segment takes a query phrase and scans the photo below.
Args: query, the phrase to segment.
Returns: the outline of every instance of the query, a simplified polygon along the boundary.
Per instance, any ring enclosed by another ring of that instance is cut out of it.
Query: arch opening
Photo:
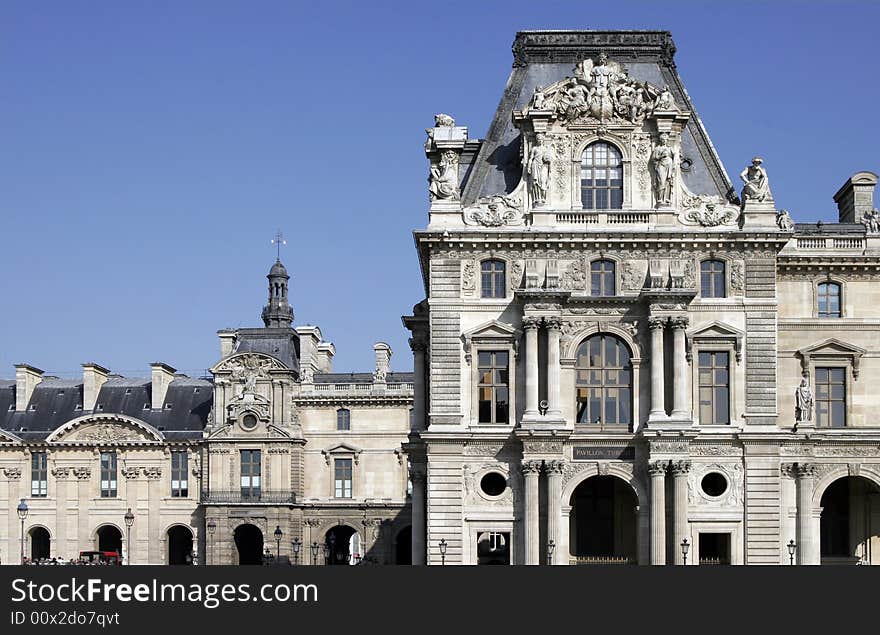
[[[234,541],[237,549],[239,560],[239,565],[259,565],[263,564],[263,545],[264,541],[262,531],[254,525],[247,523],[238,526],[235,530],[234,535]]]
[[[845,476],[831,483],[822,494],[820,505],[822,509],[820,521],[820,552],[822,564],[880,564],[880,487],[863,477]]]
[[[407,526],[400,531],[397,536],[395,548],[395,563],[398,565],[412,565],[412,526]]]
[[[189,528],[181,525],[175,525],[166,531],[167,545],[167,560],[169,565],[193,565],[193,533]]]
[[[347,565],[359,563],[364,556],[362,549],[362,543],[360,535],[351,527],[344,525],[336,525],[326,532],[325,543],[327,547],[325,563],[329,565]]]
[[[40,560],[50,558],[50,535],[46,528],[37,526],[30,529],[28,533],[30,544],[30,558],[32,562],[36,562]]]
[[[572,494],[570,501],[571,508],[569,532],[569,554],[580,564],[637,564],[637,514],[638,502],[636,494],[628,483],[616,476],[593,476],[580,483]]]
[[[123,538],[121,530],[112,525],[104,525],[97,530],[98,551],[109,553],[114,552],[121,557],[123,547]]]

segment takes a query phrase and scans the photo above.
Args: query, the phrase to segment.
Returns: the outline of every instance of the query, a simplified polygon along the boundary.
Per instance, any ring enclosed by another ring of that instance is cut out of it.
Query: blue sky
[[[279,227],[289,240],[281,256],[292,276],[292,298],[298,324],[317,324],[337,348],[336,371],[372,369],[372,342],[386,340],[395,350],[392,368],[409,371],[412,363],[400,317],[424,296],[411,231],[427,223],[425,132],[435,112],[449,112],[475,136],[484,136],[511,69],[510,47],[516,30],[551,28],[659,28],[671,30],[677,45],[677,67],[732,179],[756,152],[764,156],[776,201],[801,221],[836,218],[832,194],[856,170],[880,171],[877,112],[880,3],[758,2],[470,2],[70,1],[5,1],[0,8],[0,236],[0,377],[13,377],[15,363],[28,362],[56,375],[77,376],[82,362],[95,361],[127,376],[147,375],[150,361],[162,361],[195,376],[218,360],[217,328],[257,325],[266,294],[266,274],[275,256],[269,241]]]

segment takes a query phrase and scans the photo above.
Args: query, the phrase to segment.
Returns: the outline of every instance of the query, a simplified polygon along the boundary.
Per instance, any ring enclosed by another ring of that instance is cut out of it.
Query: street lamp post
[[[18,506],[17,507],[17,512],[18,516],[21,521],[21,552],[20,563],[24,565],[25,557],[25,520],[29,512],[29,509],[24,498],[21,498]]]
[[[126,526],[127,532],[127,545],[126,564],[130,566],[131,560],[131,528],[134,522],[135,518],[130,506],[124,516],[124,521]]]
[[[686,537],[681,543],[681,547],[683,559],[683,565],[687,565],[687,556],[690,546],[690,545]]]
[[[794,565],[794,559],[797,547],[795,542],[792,538],[787,545],[788,551],[790,558],[790,565]]]
[[[329,555],[329,561],[331,565],[334,562],[336,557],[336,548],[335,550],[336,539],[335,532],[331,531],[329,537],[330,550]]]
[[[210,546],[210,564],[214,565],[214,554],[215,550],[213,542],[213,536],[215,531],[217,527],[216,523],[212,518],[206,523],[206,529],[209,536]]]
[[[324,543],[323,548],[323,552],[325,565],[331,564],[330,563],[330,557],[331,551],[330,546],[326,543]]]
[[[276,542],[276,563],[280,561],[280,543],[283,536],[283,532],[280,528],[280,525],[277,525],[273,535],[274,535]]]
[[[264,565],[268,565],[272,556],[270,549],[267,545],[265,548],[264,557]]]
[[[447,544],[444,538],[439,541],[439,549],[441,556],[441,565],[445,567],[445,562],[447,550]]]
[[[549,540],[547,547],[547,564],[552,566],[553,562],[553,554],[556,546],[554,540]]]
[[[316,565],[317,558],[319,549],[319,545],[317,541],[313,541],[311,545],[312,565]]]
[[[294,556],[294,565],[298,565],[298,557],[301,547],[301,543],[298,537],[292,541],[292,549]]]

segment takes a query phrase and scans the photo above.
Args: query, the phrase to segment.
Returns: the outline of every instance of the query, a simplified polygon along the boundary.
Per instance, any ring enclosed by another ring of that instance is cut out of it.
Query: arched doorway
[[[97,532],[98,550],[104,552],[115,552],[121,556],[123,540],[122,532],[116,527],[112,525],[105,525],[98,528]]]
[[[30,541],[30,557],[31,561],[38,561],[41,559],[48,559],[50,556],[50,535],[46,528],[37,526],[30,529],[28,534]]]
[[[328,547],[328,555],[326,564],[335,565],[346,565],[353,564],[358,557],[362,559],[364,555],[362,551],[361,544],[360,535],[351,527],[343,525],[337,525],[330,529],[325,536],[325,543]]]
[[[637,496],[628,483],[614,476],[593,476],[580,483],[572,494],[570,501],[571,508],[569,542],[570,555],[580,564],[637,564]]]
[[[400,531],[397,535],[395,549],[395,563],[398,565],[412,565],[412,526],[407,526]]]
[[[192,565],[193,540],[193,535],[191,530],[187,527],[180,525],[176,525],[168,529],[166,536],[168,552],[167,555],[167,561],[169,565]]]
[[[234,536],[234,540],[238,551],[239,561],[239,565],[259,565],[263,564],[263,535],[261,530],[257,527],[251,524],[242,524],[235,529]]]
[[[843,477],[831,483],[823,493],[820,504],[822,508],[820,523],[820,551],[822,564],[880,564],[880,490],[873,482],[861,477]]]

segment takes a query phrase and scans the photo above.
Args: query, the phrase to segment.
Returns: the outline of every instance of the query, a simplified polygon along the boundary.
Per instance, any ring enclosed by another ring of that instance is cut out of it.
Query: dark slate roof
[[[245,328],[236,330],[236,344],[233,353],[253,352],[267,354],[280,360],[288,368],[299,373],[300,341],[295,330],[287,328]]]
[[[475,158],[462,157],[468,176],[464,185],[462,198],[465,204],[472,204],[480,197],[509,193],[517,186],[522,172],[520,153],[520,131],[513,125],[512,112],[527,105],[537,86],[545,87],[572,75],[574,64],[587,58],[594,58],[604,50],[611,60],[621,63],[631,76],[659,87],[668,86],[678,105],[692,114],[682,135],[682,156],[692,159],[690,171],[681,173],[686,184],[693,193],[735,198],[733,186],[718,157],[677,72],[673,60],[675,47],[670,34],[665,31],[526,31],[518,33],[513,44],[514,66],[487,134]]]
[[[865,235],[867,230],[865,225],[861,223],[842,223],[823,222],[819,223],[795,223],[795,235],[812,234],[837,234],[860,235]]]
[[[341,384],[351,383],[354,384],[367,384],[373,382],[373,373],[315,373],[314,378],[314,383]],[[389,372],[386,378],[386,383],[410,383],[414,381],[414,373],[408,372]]]

